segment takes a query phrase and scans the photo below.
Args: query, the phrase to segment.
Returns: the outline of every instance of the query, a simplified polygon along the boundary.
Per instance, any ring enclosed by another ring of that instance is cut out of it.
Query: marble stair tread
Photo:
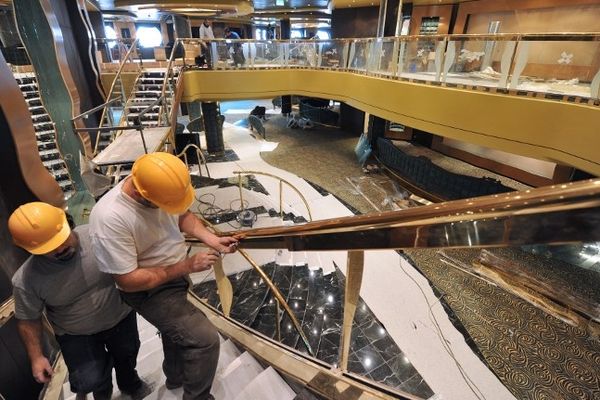
[[[274,339],[276,335],[276,326],[280,321],[281,316],[277,316],[277,306],[273,297],[270,293],[266,300],[263,304],[260,310],[251,326],[254,329]],[[292,275],[292,267],[279,265],[276,265],[273,275],[272,280],[274,284],[280,291],[283,297],[287,299],[290,288]]]
[[[322,331],[317,356],[320,359],[330,364],[337,366],[339,362],[339,350],[343,312],[343,287],[341,287],[337,274],[334,272],[323,276],[323,293],[324,297],[323,312],[323,320]]]
[[[323,320],[324,310],[323,306],[325,302],[325,295],[323,289],[323,273],[322,269],[312,270],[309,269],[308,282],[308,295],[306,303],[306,308],[302,322],[302,328],[308,340],[310,345],[314,352],[317,352],[319,347],[323,326]],[[301,350],[298,345],[297,344],[296,349]]]
[[[211,392],[216,399],[223,400],[232,400],[253,380],[264,370],[260,365],[248,352],[244,352],[234,360],[218,375],[215,378]]]
[[[297,395],[273,368],[269,367],[262,372],[253,380],[236,396],[234,400],[247,400],[251,399],[272,400],[292,400]]]
[[[233,306],[231,312],[231,317],[248,326],[251,326],[265,301],[269,295],[270,290],[267,285],[258,273],[253,269],[242,273],[248,276],[243,287],[236,287],[234,290]],[[273,276],[275,265],[266,265],[261,268],[269,277]]]
[[[290,290],[287,297],[287,302],[297,319],[301,324],[304,319],[307,301],[309,293],[309,271],[306,265],[292,267],[292,274]],[[290,347],[296,347],[299,342],[300,337],[296,330],[293,326],[292,321],[287,314],[283,314],[281,322],[282,330],[282,338],[281,342]],[[300,346],[304,351],[304,343]]]
[[[220,344],[220,350],[218,365],[217,364],[216,374],[219,375],[236,359],[241,355],[240,351],[231,340],[226,340]]]

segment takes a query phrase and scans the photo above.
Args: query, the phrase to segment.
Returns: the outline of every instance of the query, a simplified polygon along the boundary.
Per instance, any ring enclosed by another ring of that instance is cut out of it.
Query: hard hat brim
[[[156,202],[152,202],[157,206],[166,212],[170,214],[174,214],[179,215],[185,213],[189,209],[193,202],[195,198],[195,193],[194,189],[192,185],[188,185],[184,196],[182,200],[177,204],[163,204]]]
[[[42,244],[38,246],[32,247],[25,247],[26,250],[35,255],[40,255],[48,253],[56,249],[64,243],[70,235],[71,230],[65,215],[63,217],[62,227],[60,231],[49,240]]]

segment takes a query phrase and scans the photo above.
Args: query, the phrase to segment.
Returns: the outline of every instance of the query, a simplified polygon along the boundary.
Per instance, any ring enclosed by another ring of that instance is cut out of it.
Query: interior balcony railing
[[[216,39],[206,43],[197,39],[181,39],[185,48],[184,63],[202,68],[221,70],[270,68],[303,68],[347,71],[384,78],[515,95],[534,93],[548,99],[599,105],[600,75],[600,66],[597,55],[600,51],[600,33],[549,33],[545,34],[493,34],[428,35],[379,38],[320,40],[244,40]]]

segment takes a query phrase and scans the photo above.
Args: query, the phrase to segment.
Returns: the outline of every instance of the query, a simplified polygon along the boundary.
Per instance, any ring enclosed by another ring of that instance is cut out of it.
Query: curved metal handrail
[[[279,190],[279,198],[280,216],[283,217],[283,198],[282,200],[283,192],[283,183],[287,184],[289,187],[297,193],[303,202],[307,210],[310,222],[313,220],[309,205],[306,199],[298,189],[292,184],[288,181],[276,175],[264,172],[256,171],[233,171],[233,173],[238,175],[238,183],[240,194],[240,200],[243,208],[242,182],[241,177],[242,175],[246,176],[251,175],[261,175],[271,177],[276,179],[280,181]]]
[[[199,168],[200,176],[202,176],[201,169],[201,164],[204,164],[207,174],[207,175],[210,179],[210,171],[209,171],[206,159],[200,148],[197,145],[193,144],[189,144],[184,147],[184,148],[180,153],[176,155],[179,158],[183,157],[185,163],[189,170],[189,165],[187,155],[187,150],[190,148],[194,148],[196,152],[199,162]]]
[[[282,294],[274,283],[264,271],[251,257],[244,249],[238,249],[238,251],[248,262],[252,267],[260,275],[262,279],[267,285],[272,292],[280,306],[282,306],[302,340],[308,351],[311,356],[315,356],[314,352],[308,340],[301,327],[301,325],[295,316],[292,309],[290,308]],[[198,216],[208,228],[212,230],[217,234],[223,233],[201,215]],[[222,304],[231,304],[231,299],[221,299]],[[221,270],[221,275],[228,281],[227,277]],[[222,290],[219,290],[219,296],[224,295]]]
[[[523,244],[560,244],[583,241],[600,240],[600,179],[591,180],[476,198],[438,203],[399,211],[329,219],[294,226],[261,228],[227,233],[243,235],[241,246],[247,248],[286,248],[290,250],[337,250],[378,249],[509,246]]]

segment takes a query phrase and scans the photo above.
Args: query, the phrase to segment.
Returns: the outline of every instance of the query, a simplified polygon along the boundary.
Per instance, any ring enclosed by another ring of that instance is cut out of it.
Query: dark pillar
[[[374,152],[376,151],[377,145],[377,140],[384,137],[386,126],[386,120],[376,116],[370,114],[369,118],[368,129],[368,135],[369,141]]]
[[[224,154],[223,128],[224,116],[220,115],[218,104],[215,102],[202,102],[202,112],[204,121],[207,149],[209,154],[221,155]]]
[[[290,20],[291,19],[287,18],[280,21],[281,33],[281,40],[289,40],[291,33],[291,25]],[[290,115],[292,111],[292,106],[291,95],[283,96],[282,95],[281,111],[283,115]]]
[[[357,136],[362,134],[363,132],[365,113],[362,111],[346,104],[347,103],[340,103],[340,126],[342,130],[356,134]]]

